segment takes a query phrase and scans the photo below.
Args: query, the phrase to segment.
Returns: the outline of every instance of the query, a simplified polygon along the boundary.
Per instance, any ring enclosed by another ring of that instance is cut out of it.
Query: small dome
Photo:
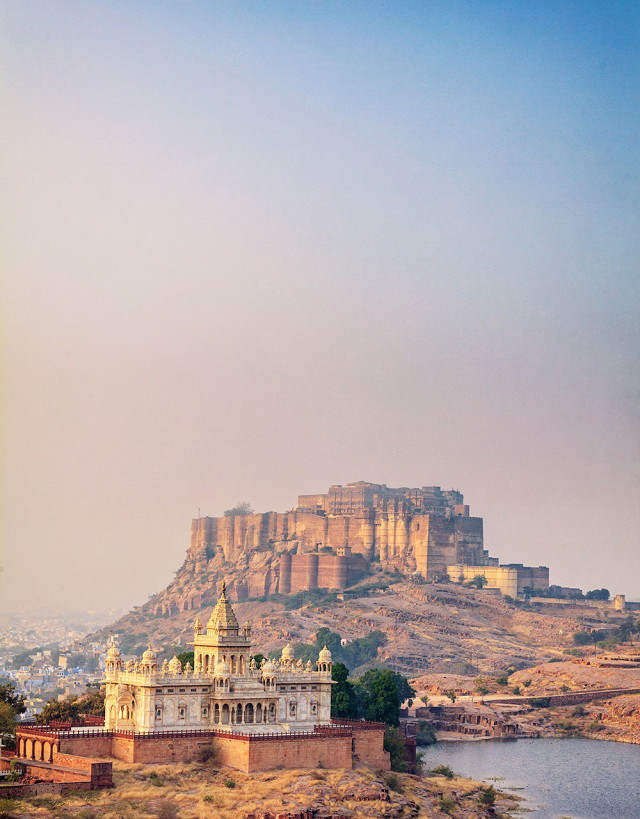
[[[293,650],[288,643],[282,650],[281,660],[285,660],[290,661],[294,660],[295,656]]]
[[[228,663],[224,660],[216,663],[214,670],[214,675],[222,676],[230,674],[230,667]]]
[[[277,672],[277,667],[272,660],[268,660],[262,667],[263,674],[272,674]]]
[[[199,631],[201,630],[202,626],[199,616],[198,618],[197,616],[194,625],[194,630]]]
[[[320,651],[319,656],[319,662],[332,662],[332,657],[331,653],[327,648],[325,643],[324,648]]]
[[[142,660],[146,662],[152,662],[156,661],[156,655],[149,645],[147,650],[142,654]]]
[[[170,673],[180,673],[182,670],[182,666],[180,661],[175,654],[168,666]]]
[[[117,659],[121,657],[121,653],[118,647],[114,644],[111,644],[107,652],[107,657],[110,659]]]

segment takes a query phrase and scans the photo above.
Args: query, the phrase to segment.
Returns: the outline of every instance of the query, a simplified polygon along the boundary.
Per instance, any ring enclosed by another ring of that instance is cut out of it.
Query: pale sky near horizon
[[[457,488],[485,523],[485,547],[502,561],[550,566],[552,582],[640,597],[639,395],[639,258],[640,6],[624,2],[482,2],[24,2],[1,3],[1,29],[3,497],[0,609],[44,604],[76,610],[136,605],[165,586],[185,557],[192,516],[218,514],[243,499],[260,511],[290,509],[299,495],[355,480]]]

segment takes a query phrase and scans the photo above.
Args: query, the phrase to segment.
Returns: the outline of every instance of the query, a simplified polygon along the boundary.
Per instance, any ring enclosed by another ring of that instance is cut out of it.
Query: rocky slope
[[[419,816],[427,819],[444,816],[441,805],[447,805],[447,813],[463,819],[479,819],[490,814],[479,804],[480,784],[460,777],[449,780],[442,776],[416,777],[404,774],[381,775],[363,768],[351,771],[325,770],[303,771],[277,771],[250,775],[227,769],[219,770],[206,764],[158,765],[152,767],[114,762],[114,789],[107,791],[77,792],[61,797],[37,797],[27,800],[1,800],[0,815],[12,819],[59,817],[86,819],[139,819],[152,816],[161,819],[202,819],[207,816],[223,819],[370,819]],[[512,796],[498,794],[494,816],[505,816],[516,804]]]
[[[383,630],[389,641],[379,649],[379,661],[409,676],[427,672],[492,673],[509,667],[524,668],[561,654],[563,648],[572,645],[571,634],[580,628],[578,620],[562,611],[556,614],[522,610],[487,592],[463,588],[456,584],[417,584],[392,578],[379,571],[365,581],[370,585],[374,581],[391,583],[387,589],[343,601],[332,599],[305,604],[302,608],[289,610],[277,598],[233,604],[239,621],[251,620],[257,651],[265,652],[282,647],[288,642],[308,641],[320,627],[326,626],[348,640],[363,636],[375,629]],[[197,611],[178,611],[169,615],[158,615],[147,607],[141,607],[91,638],[105,641],[110,634],[119,634],[123,649],[140,654],[148,643],[161,650],[176,646],[186,646],[193,636],[193,622],[197,614],[204,623],[211,612],[208,605]]]

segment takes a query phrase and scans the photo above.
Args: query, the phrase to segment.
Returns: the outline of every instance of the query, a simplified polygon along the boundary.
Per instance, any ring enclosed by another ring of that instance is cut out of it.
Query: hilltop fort
[[[361,481],[344,485],[332,485],[326,494],[299,495],[296,507],[289,511],[248,514],[231,513],[221,517],[198,517],[192,521],[190,546],[175,581],[146,605],[156,615],[168,615],[201,608],[215,601],[224,575],[231,599],[238,601],[322,589],[341,591],[356,583],[369,572],[372,563],[378,563],[385,569],[428,581],[449,578],[457,583],[481,575],[487,584],[515,597],[526,588],[541,590],[548,588],[549,574],[547,567],[529,568],[516,563],[503,566],[484,549],[482,517],[472,517],[461,493],[436,486],[394,488]]]

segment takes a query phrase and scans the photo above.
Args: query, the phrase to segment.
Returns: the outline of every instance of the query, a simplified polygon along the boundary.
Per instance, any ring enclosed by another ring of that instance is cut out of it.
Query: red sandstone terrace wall
[[[94,758],[112,756],[125,762],[154,764],[200,760],[204,751],[213,744],[219,763],[248,773],[279,768],[314,768],[319,767],[352,769],[354,760],[376,769],[390,770],[389,754],[383,750],[384,726],[373,723],[354,722],[349,724],[315,728],[315,732],[307,734],[251,735],[227,732],[164,732],[159,736],[97,731],[79,735],[65,732],[51,733],[49,739],[60,743],[60,752],[54,750],[50,776],[41,776],[59,781],[89,779],[95,788],[111,785],[111,763],[101,763]]]
[[[295,768],[315,768],[319,767],[352,769],[352,742],[350,736],[338,737],[326,737],[319,735],[301,739],[275,739],[267,741],[253,742],[249,744],[249,763],[247,772],[270,770],[280,767],[288,769]]]

